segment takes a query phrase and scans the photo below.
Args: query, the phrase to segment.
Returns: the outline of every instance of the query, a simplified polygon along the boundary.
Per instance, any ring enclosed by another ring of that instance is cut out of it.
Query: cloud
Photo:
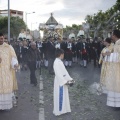
[[[40,22],[38,23],[46,22],[50,16],[51,11],[52,12],[55,18],[58,22],[60,22],[65,25],[80,24],[84,21],[86,15],[92,15],[100,10],[105,11],[112,7],[116,2],[116,0],[33,0],[19,0],[21,1],[15,0],[10,0],[11,4],[11,9],[21,10],[22,11],[27,12],[31,12],[35,11],[36,12],[35,15],[28,15],[28,24],[30,27],[31,22]],[[6,5],[7,5],[7,1],[6,3],[5,0],[0,0],[0,7]],[[7,9],[7,6],[6,7]]]

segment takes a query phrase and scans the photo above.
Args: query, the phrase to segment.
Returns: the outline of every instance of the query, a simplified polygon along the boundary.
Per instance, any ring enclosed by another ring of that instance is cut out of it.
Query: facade
[[[14,17],[18,17],[22,19],[23,19],[23,11],[14,10],[10,9],[10,16]],[[4,16],[8,16],[8,10],[0,10],[0,15],[6,17]]]
[[[31,31],[31,34],[34,40],[36,40],[40,39],[40,32],[37,30],[33,30],[35,31]]]

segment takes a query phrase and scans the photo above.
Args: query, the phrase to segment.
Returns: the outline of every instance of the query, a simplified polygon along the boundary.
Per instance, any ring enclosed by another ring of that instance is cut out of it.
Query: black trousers
[[[48,58],[48,69],[49,73],[52,73],[53,72],[53,68],[54,58]]]
[[[37,79],[35,74],[36,68],[36,61],[30,61],[32,62],[28,62],[28,66],[30,70],[30,83],[36,85],[37,85]]]

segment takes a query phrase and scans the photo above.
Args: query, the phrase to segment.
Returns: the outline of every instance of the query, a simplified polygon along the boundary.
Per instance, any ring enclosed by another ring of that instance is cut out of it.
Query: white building
[[[23,11],[14,10],[10,9],[10,16],[14,17],[18,17],[22,19],[23,19]],[[8,10],[0,10],[0,16],[4,16],[2,17],[8,16]]]
[[[40,32],[37,30],[33,30],[35,31],[31,31],[31,34],[34,39],[40,39]]]

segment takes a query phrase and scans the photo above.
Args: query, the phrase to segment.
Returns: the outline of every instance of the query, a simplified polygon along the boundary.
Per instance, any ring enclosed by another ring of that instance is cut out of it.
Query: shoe
[[[50,75],[54,75],[54,72],[49,72]]]

